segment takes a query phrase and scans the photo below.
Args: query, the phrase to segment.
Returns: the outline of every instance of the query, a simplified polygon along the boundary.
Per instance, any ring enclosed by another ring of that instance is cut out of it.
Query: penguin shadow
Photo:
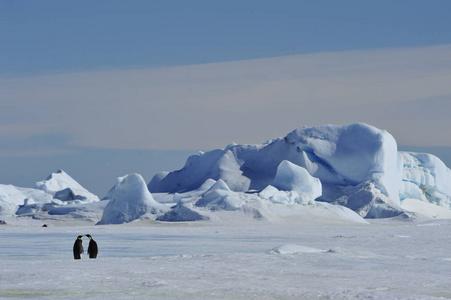
[[[98,252],[98,247],[97,243],[92,237],[89,233],[85,235],[78,235],[75,241],[73,248],[73,255],[75,260],[81,259],[82,254],[84,253],[83,242],[83,237],[85,236],[89,238],[89,243],[87,251],[87,253],[90,259],[94,259],[97,258]]]

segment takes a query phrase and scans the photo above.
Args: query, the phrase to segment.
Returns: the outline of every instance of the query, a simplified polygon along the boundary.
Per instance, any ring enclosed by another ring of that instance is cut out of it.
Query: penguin
[[[85,235],[90,239],[87,254],[88,252],[89,258],[94,259],[97,257],[98,251],[98,247],[96,242],[89,233]]]
[[[83,253],[83,249],[82,240],[83,235],[79,235],[75,241],[73,248],[73,251],[74,259],[81,259],[81,254]]]

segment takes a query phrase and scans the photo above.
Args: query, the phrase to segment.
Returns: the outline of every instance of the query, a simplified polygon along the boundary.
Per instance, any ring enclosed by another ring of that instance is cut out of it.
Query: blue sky
[[[262,0],[232,1],[175,1],[171,0],[135,1],[110,0],[106,1],[47,1],[0,0],[0,74],[5,76],[40,73],[133,67],[137,68],[237,60],[323,51],[435,45],[451,43],[451,2],[444,0],[381,0],[377,1],[361,0],[326,1],[268,1]]]
[[[268,1],[262,0],[194,1],[126,1],[0,0],[0,182],[28,186],[60,167],[101,196],[115,181],[115,177],[134,172],[143,173],[148,181],[154,172],[181,166],[188,152],[226,146],[230,143],[257,143],[283,135],[297,127],[329,123],[367,122],[392,133],[400,145],[417,146],[431,151],[450,161],[451,136],[445,133],[451,126],[451,16],[451,0],[364,0]]]

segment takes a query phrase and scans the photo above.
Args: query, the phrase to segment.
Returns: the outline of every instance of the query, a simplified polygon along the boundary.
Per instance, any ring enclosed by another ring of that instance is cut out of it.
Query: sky
[[[139,0],[124,1],[120,0],[81,0],[76,2],[57,0],[0,0],[0,74],[9,75],[125,68],[134,67],[141,68],[251,59],[303,53],[396,47],[411,47],[444,44],[451,42],[450,17],[451,3],[447,0],[344,0],[340,1],[326,0],[309,1],[305,0],[284,1],[250,0],[211,1]]]
[[[343,124],[355,122],[365,122],[390,131],[401,145],[423,147],[451,147],[451,135],[446,133],[451,124],[451,21],[451,1],[384,0],[328,1],[233,1],[38,1],[0,0],[0,182],[22,184],[40,180],[56,167],[72,171],[89,185],[96,186],[96,177],[116,178],[118,172],[141,172],[150,175],[157,168],[172,168],[183,165],[185,153],[225,146],[230,143],[256,143],[285,134],[296,127],[328,123]],[[83,175],[88,167],[96,176]],[[105,164],[117,166],[105,171]]]

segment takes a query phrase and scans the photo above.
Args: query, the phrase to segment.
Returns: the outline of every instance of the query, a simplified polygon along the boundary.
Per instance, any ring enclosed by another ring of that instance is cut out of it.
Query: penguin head
[[[78,239],[82,239],[83,235],[80,235],[76,238]]]
[[[89,234],[84,235],[90,239],[92,239],[92,236]]]

